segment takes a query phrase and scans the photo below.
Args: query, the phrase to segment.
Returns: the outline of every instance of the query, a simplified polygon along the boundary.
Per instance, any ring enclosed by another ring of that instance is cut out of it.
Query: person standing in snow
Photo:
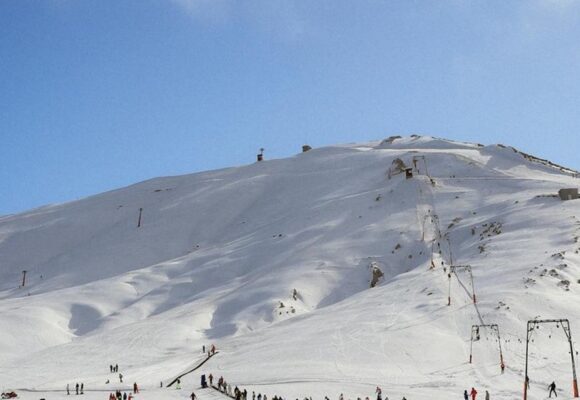
[[[550,399],[553,392],[556,398],[557,396],[556,389],[556,385],[554,381],[548,386],[549,390],[549,397]]]
[[[110,373],[114,372],[113,371],[113,367],[111,363],[110,368]]]
[[[84,395],[84,383],[81,383],[80,390],[80,394],[83,395]]]
[[[123,400],[127,400],[127,394],[125,391],[123,394]]]
[[[487,389],[485,392],[485,400],[490,400],[490,395]]]
[[[477,391],[476,391],[474,387],[472,387],[470,394],[472,398],[472,400],[476,400]]]
[[[205,346],[204,344],[202,347],[202,353],[206,354],[204,353],[206,353]]]
[[[193,391],[190,396],[191,400],[196,400],[197,398],[197,397]]]
[[[76,395],[80,394],[79,393],[79,386],[80,388],[78,381],[75,386],[76,391]]]
[[[119,368],[118,370],[118,364],[115,364],[115,367],[114,372],[118,372]]]
[[[252,400],[256,400],[256,395],[254,390],[252,393]]]
[[[464,399],[464,400],[468,400],[469,396],[467,390],[464,390],[464,395],[463,393]]]
[[[135,382],[134,381],[133,388],[133,393],[136,394],[139,392],[137,383]]]
[[[68,382],[66,388],[67,395],[70,395],[70,388]]]
[[[377,400],[382,400],[382,392],[381,388],[377,386],[376,389],[375,393],[377,394]]]
[[[339,400],[344,400],[344,397],[342,392],[339,397]]]

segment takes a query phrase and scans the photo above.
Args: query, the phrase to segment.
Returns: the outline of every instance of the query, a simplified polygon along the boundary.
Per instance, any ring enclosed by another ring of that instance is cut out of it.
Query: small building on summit
[[[569,200],[576,199],[580,198],[578,191],[578,188],[564,188],[566,189],[561,189],[557,192],[561,200]]]

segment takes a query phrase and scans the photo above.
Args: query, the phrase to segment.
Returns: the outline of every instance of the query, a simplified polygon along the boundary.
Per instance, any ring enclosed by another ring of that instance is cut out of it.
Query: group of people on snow
[[[116,390],[115,393],[110,393],[109,398],[109,400],[133,400],[133,394],[131,393],[130,392],[128,396],[126,392],[121,393],[121,391],[120,390]]]
[[[464,400],[469,400],[469,397],[471,397],[471,400],[476,400],[476,397],[478,393],[476,389],[472,387],[471,391],[464,390],[464,395],[463,393]],[[549,395],[550,399],[553,393],[557,398],[556,385],[554,380],[549,386],[548,384]],[[485,400],[490,400],[490,395],[488,390],[486,390],[485,393]],[[530,378],[526,377],[526,386],[529,390],[529,379]]]
[[[75,385],[75,394],[78,395],[83,395],[84,393],[84,383],[80,383],[79,385],[78,381]],[[70,395],[70,388],[69,384],[67,384],[66,389],[67,395]]]
[[[216,348],[214,344],[211,345],[211,346],[207,348],[207,356],[210,357],[216,354]],[[203,345],[202,348],[202,353],[206,354],[206,345]]]

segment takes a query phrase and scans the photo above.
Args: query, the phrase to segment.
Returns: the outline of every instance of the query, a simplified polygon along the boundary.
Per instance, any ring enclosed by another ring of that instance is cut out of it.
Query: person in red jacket
[[[476,400],[477,390],[476,392],[475,388],[472,387],[470,394],[472,398],[472,400]]]

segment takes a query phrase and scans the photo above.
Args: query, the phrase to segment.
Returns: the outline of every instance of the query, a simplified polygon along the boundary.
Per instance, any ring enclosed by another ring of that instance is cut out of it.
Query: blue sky
[[[487,144],[504,143],[580,170],[580,0],[421,0],[382,1],[168,0],[2,0],[0,6],[0,214],[8,214],[50,203],[72,200],[153,177],[180,174],[252,163],[259,148],[264,146],[267,158],[285,157],[299,152],[302,143],[314,146],[379,139],[395,134],[425,134]]]

